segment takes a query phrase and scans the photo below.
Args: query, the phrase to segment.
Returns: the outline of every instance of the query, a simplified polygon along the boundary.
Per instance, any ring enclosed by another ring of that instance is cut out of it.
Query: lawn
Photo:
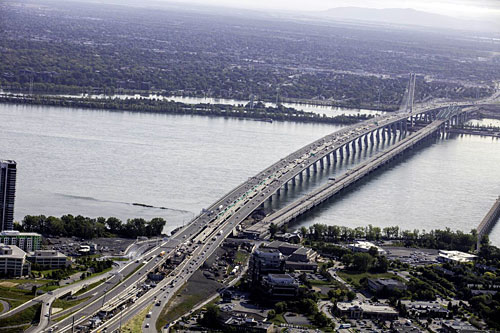
[[[178,295],[183,295],[184,287],[167,303],[167,305],[163,308],[156,325],[157,330],[160,331],[167,323],[180,317],[188,312],[193,308],[199,303],[205,299],[205,295],[197,294],[182,296],[182,300],[178,303],[174,305],[173,301],[177,300]]]
[[[52,307],[56,308],[60,308],[64,310],[70,308],[79,304],[85,301],[91,297],[86,297],[86,298],[71,300],[65,300],[57,299],[53,302]]]
[[[26,331],[31,325],[29,324],[25,325],[23,325],[16,327],[8,328],[4,328],[0,327],[0,333],[22,333]]]
[[[123,327],[121,331],[121,332],[126,333],[142,332],[142,324],[147,314],[150,310],[152,306],[153,305],[150,305],[147,307],[142,311],[127,322]]]
[[[39,321],[41,307],[40,303],[35,305],[31,306],[22,311],[11,316],[10,317],[4,318],[0,321],[0,327],[17,326],[17,325],[28,324]]]
[[[245,263],[247,260],[249,256],[249,252],[237,251],[235,257],[235,263]]]
[[[282,314],[276,314],[276,315],[272,320],[271,318],[271,322],[278,326],[281,324],[285,324],[287,323]]]
[[[360,280],[364,278],[390,278],[398,280],[401,280],[401,278],[391,273],[371,273],[365,272],[361,273],[357,272],[342,271],[338,271],[337,273],[339,277],[340,277],[345,281],[349,283],[355,287],[356,288],[360,288],[361,286]]]
[[[77,292],[73,295],[75,296],[78,296],[83,294],[90,290],[91,290],[101,284],[105,281],[105,279],[101,279],[103,280],[100,280],[91,284],[86,287],[81,289]]]

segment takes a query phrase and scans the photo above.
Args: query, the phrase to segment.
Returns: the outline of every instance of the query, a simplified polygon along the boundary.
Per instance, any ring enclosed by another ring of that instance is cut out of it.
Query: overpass
[[[275,193],[280,193],[281,189],[295,183],[297,177],[302,178],[304,173],[310,174],[311,170],[316,170],[333,161],[344,158],[374,143],[389,140],[399,132],[406,133],[417,124],[438,120],[438,115],[447,114],[441,125],[445,128],[466,120],[469,114],[456,108],[433,107],[421,108],[412,113],[399,113],[381,116],[348,127],[317,140],[280,160],[235,188],[209,207],[205,209],[188,224],[176,233],[167,241],[150,251],[151,257],[147,259],[144,267],[140,267],[116,286],[94,300],[88,305],[76,311],[73,315],[49,327],[60,332],[72,331],[74,327],[84,323],[102,309],[106,301],[112,305],[105,310],[111,311],[119,308],[120,316],[116,315],[94,331],[105,329],[111,330],[118,329],[120,321],[129,319],[154,300],[154,296],[162,295],[166,304],[175,293],[217,248],[233,229]],[[166,277],[160,288],[153,289],[141,297],[135,298],[124,308],[122,302],[133,294],[132,288],[142,281],[147,273],[153,271],[164,263],[167,257],[157,260],[153,260],[161,251],[162,247],[170,249],[169,256],[183,248],[188,254],[178,268]],[[471,103],[462,103],[463,107]]]

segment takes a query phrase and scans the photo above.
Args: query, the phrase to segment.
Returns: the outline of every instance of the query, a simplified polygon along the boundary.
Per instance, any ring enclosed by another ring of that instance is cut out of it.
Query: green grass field
[[[0,327],[17,326],[17,325],[28,324],[39,321],[41,307],[40,303],[29,307],[24,310],[9,317],[3,318],[0,322]]]
[[[366,272],[362,273],[354,272],[340,271],[336,273],[345,281],[349,283],[356,288],[360,288],[361,286],[360,280],[364,278],[390,278],[400,280],[402,279],[391,273],[379,273],[375,274]]]

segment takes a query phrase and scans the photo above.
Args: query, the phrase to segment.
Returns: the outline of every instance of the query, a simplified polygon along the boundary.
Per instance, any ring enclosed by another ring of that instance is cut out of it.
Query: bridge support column
[[[304,171],[300,172],[299,177],[300,180],[303,181],[303,172]]]
[[[391,130],[392,125],[389,125],[384,128],[387,130],[387,136],[389,142],[391,138],[391,132],[392,128]]]
[[[313,168],[314,172],[317,172],[317,163],[316,161],[313,165]]]
[[[287,181],[284,185],[285,192],[286,191],[288,191],[288,183]]]
[[[282,189],[278,189],[276,192],[277,196],[280,196],[281,190]]]
[[[332,154],[333,158],[333,162],[336,163],[337,163],[337,150],[334,150]]]
[[[354,155],[356,152],[356,140],[353,140],[351,144],[352,144],[352,149]]]
[[[320,168],[320,169],[324,169],[324,163],[323,158],[319,160]]]
[[[331,165],[331,158],[329,153],[327,156],[326,154],[326,157],[327,165]]]
[[[344,156],[343,155],[343,147],[341,147],[338,149],[340,160],[343,160]]]
[[[373,130],[371,133],[370,131],[370,142],[373,147],[374,144],[374,136],[373,132],[374,134]]]
[[[349,157],[350,153],[349,152],[349,144],[347,144],[345,145],[346,153],[346,157]]]
[[[309,166],[306,170],[306,176],[309,177],[310,177],[310,168]]]

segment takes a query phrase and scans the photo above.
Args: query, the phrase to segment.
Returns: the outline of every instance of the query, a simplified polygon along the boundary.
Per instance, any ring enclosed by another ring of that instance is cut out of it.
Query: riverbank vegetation
[[[312,122],[321,123],[344,124],[351,124],[371,118],[373,115],[356,114],[358,115],[342,115],[331,117],[310,112],[306,112],[287,107],[280,105],[277,107],[267,107],[262,103],[256,103],[253,107],[241,105],[237,106],[222,104],[208,104],[204,103],[196,104],[188,104],[166,100],[139,98],[139,99],[102,98],[98,99],[92,98],[64,97],[40,95],[26,96],[5,95],[0,97],[0,103],[10,103],[34,105],[41,105],[95,109],[102,109],[122,111],[145,112],[149,112],[170,114],[193,115],[216,116],[250,119],[265,121],[274,121]]]
[[[418,247],[436,249],[450,250],[469,251],[475,248],[477,241],[477,233],[473,229],[469,234],[459,230],[454,231],[449,228],[442,230],[438,229],[426,232],[417,229],[413,230],[401,230],[398,226],[382,228],[370,225],[363,227],[352,228],[344,226],[315,224],[307,228],[303,227],[299,230],[308,243],[316,242],[316,244],[332,242],[334,243],[352,241],[358,239],[365,239],[371,241],[391,240],[394,245],[399,245],[407,247]]]
[[[119,219],[114,217],[104,218],[105,217],[92,218],[79,215],[75,216],[69,214],[61,217],[47,216],[43,215],[35,216],[29,215],[25,216],[21,223],[15,223],[14,227],[16,230],[28,232],[36,232],[48,236],[71,237],[75,235],[84,239],[90,239],[100,237],[111,237],[136,238],[140,236],[152,237],[161,235],[166,222],[163,218],[154,218],[149,221],[141,218],[128,219],[125,224]]]

